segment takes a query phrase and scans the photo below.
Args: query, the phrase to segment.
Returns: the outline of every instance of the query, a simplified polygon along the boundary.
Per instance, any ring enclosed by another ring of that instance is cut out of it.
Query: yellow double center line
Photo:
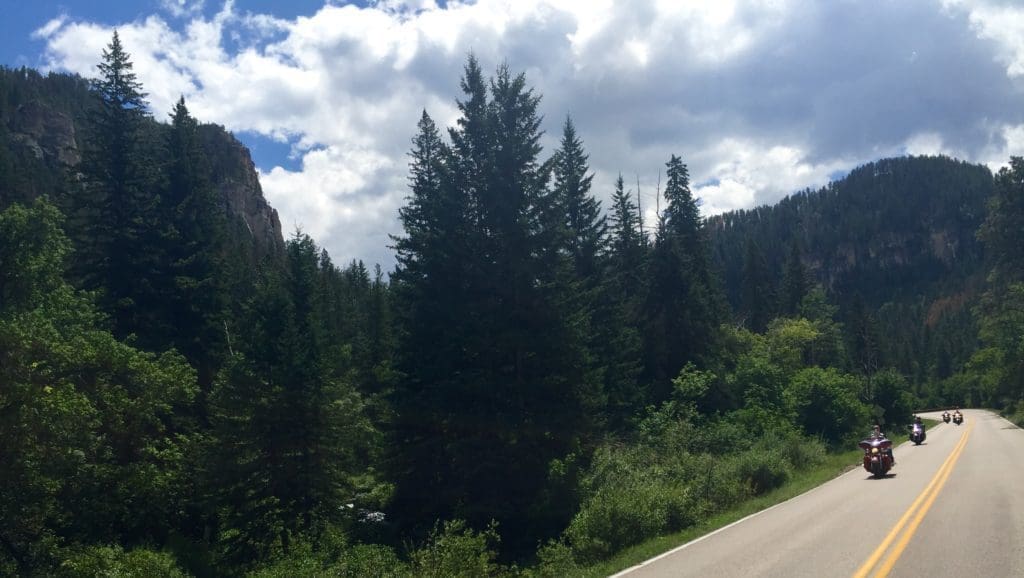
[[[925,489],[915,500],[882,542],[852,577],[857,578],[866,578],[899,535],[899,540],[884,561],[873,574],[874,578],[883,578],[887,576],[906,547],[945,484],[964,449],[974,425],[973,419],[954,449]]]

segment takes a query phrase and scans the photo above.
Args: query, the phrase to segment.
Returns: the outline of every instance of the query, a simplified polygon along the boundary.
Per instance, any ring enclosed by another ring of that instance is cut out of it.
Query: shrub
[[[326,575],[334,577],[355,578],[399,578],[411,575],[409,569],[399,558],[393,549],[385,546],[373,544],[360,544],[349,548],[338,562],[329,567]]]
[[[535,568],[524,571],[524,576],[531,578],[561,578],[579,573],[580,567],[576,562],[572,548],[563,541],[550,541],[537,551],[538,563]]]
[[[564,534],[580,562],[589,563],[602,559],[628,546],[660,534],[688,527],[697,521],[701,510],[699,502],[684,481],[665,470],[655,467],[636,471],[614,483],[602,486],[583,505]]]
[[[69,578],[183,578],[187,575],[178,568],[173,557],[169,553],[143,549],[124,551],[119,545],[111,546],[92,546],[76,551],[65,557],[58,570],[58,576]]]
[[[500,540],[494,523],[483,532],[476,532],[466,527],[465,521],[460,520],[446,522],[433,530],[425,546],[411,554],[413,575],[420,577],[455,578],[473,578],[487,576],[500,576],[508,572],[495,562],[496,554],[492,549]]]
[[[766,449],[754,449],[737,456],[735,464],[736,472],[741,480],[749,486],[752,495],[760,495],[781,486],[789,479],[791,467],[790,463],[778,448]]]

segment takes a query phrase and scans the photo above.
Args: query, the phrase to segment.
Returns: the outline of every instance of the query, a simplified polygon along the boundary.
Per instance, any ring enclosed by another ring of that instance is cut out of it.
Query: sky
[[[1013,155],[1024,155],[1024,4],[1015,0],[489,0],[466,1],[394,0],[351,2],[315,0],[0,0],[0,64],[94,75],[103,50],[117,28],[157,119],[165,119],[181,95],[199,121],[223,125],[252,151],[266,198],[279,212],[286,236],[299,229],[311,235],[341,265],[355,258],[393,268],[389,235],[402,234],[397,212],[407,199],[408,154],[420,114],[426,110],[440,127],[454,126],[460,79],[468,53],[475,54],[486,74],[505,63],[541,95],[545,158],[555,151],[564,121],[570,115],[590,157],[594,193],[606,206],[618,174],[640,195],[649,222],[655,221],[656,194],[670,155],[680,155],[689,168],[693,189],[706,215],[771,203],[801,189],[820,187],[867,162],[898,155],[943,154],[998,169]]]

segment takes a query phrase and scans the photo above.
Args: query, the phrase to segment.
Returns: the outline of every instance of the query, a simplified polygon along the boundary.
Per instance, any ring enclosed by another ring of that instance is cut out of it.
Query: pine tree
[[[571,118],[567,118],[563,126],[561,145],[553,157],[553,178],[554,212],[563,218],[568,253],[571,257],[576,273],[580,279],[596,281],[599,273],[598,260],[604,249],[603,245],[607,228],[605,217],[601,213],[601,203],[589,193],[594,174],[589,174],[588,156],[584,151],[582,142],[579,138]]]
[[[406,447],[396,458],[396,508],[409,506],[405,513],[425,527],[438,518],[462,518],[482,529],[492,518],[500,522],[511,548],[531,547],[538,532],[551,536],[567,521],[564,501],[544,503],[549,462],[564,457],[574,447],[583,421],[582,398],[588,390],[586,348],[581,340],[577,314],[566,294],[562,267],[550,268],[551,195],[547,188],[549,168],[540,162],[538,98],[526,85],[524,75],[513,76],[504,65],[490,82],[490,99],[475,59],[469,57],[462,84],[467,99],[458,103],[463,114],[451,134],[451,153],[434,162],[427,152],[442,149],[432,124],[421,120],[420,132],[414,143],[410,201],[400,214],[408,236],[397,241],[399,260],[395,289],[401,308],[403,335],[399,368],[406,376],[395,389],[397,431]]]
[[[1000,170],[996,177],[994,194],[989,201],[988,215],[979,232],[979,237],[984,242],[990,265],[989,286],[982,299],[979,308],[981,315],[979,336],[989,351],[988,356],[995,359],[986,381],[999,384],[989,394],[995,403],[1006,405],[1024,399],[1024,301],[1024,259],[1022,255],[1024,244],[1024,157],[1011,157],[1009,166]]]
[[[365,466],[358,458],[366,452],[374,433],[365,417],[362,398],[350,384],[348,371],[340,372],[328,361],[330,344],[324,341],[322,298],[317,281],[321,252],[308,236],[298,233],[286,244],[286,271],[266,270],[251,305],[250,324],[238,351],[222,369],[211,397],[212,419],[217,442],[212,451],[220,505],[225,515],[222,541],[229,559],[246,563],[261,560],[278,552],[288,552],[295,540],[306,539],[316,546],[327,531],[344,523],[347,510],[338,507],[353,495],[353,479]]]
[[[649,268],[649,289],[645,298],[643,335],[645,339],[646,373],[654,388],[653,393],[656,401],[668,395],[671,381],[687,362],[696,362],[709,352],[721,314],[721,301],[708,264],[706,240],[697,204],[690,191],[688,170],[679,157],[672,155],[667,165],[667,179],[665,195],[668,204],[660,219]]]
[[[152,314],[161,307],[157,277],[162,261],[156,211],[158,199],[152,192],[153,180],[142,142],[142,132],[147,119],[145,94],[132,69],[132,64],[115,31],[98,67],[101,76],[91,84],[98,105],[89,118],[86,146],[83,155],[84,190],[74,200],[79,258],[75,272],[87,289],[101,289],[101,306],[111,315],[115,336],[122,337],[135,332],[150,336],[166,330]]]
[[[752,239],[748,239],[744,263],[743,304],[742,309],[746,319],[746,325],[752,332],[763,333],[774,316],[775,293],[772,284],[771,276],[764,256],[759,247]]]
[[[223,278],[225,248],[226,216],[224,209],[207,177],[209,169],[206,165],[198,134],[198,122],[189,114],[183,96],[175,106],[167,139],[168,164],[166,168],[167,188],[162,200],[167,222],[167,253],[170,258],[170,266],[165,273],[168,283],[164,289],[169,302],[164,308],[171,317],[168,324],[173,327],[167,338],[197,368],[201,387],[208,392],[219,360],[224,354],[224,328],[227,292]]]
[[[802,251],[797,240],[793,239],[790,246],[790,251],[787,258],[783,276],[782,299],[781,307],[783,314],[792,316],[798,313],[801,304],[811,287],[811,283],[808,271],[803,263]]]
[[[607,244],[609,248],[605,264],[604,283],[600,290],[598,312],[594,327],[598,342],[605,344],[598,354],[604,361],[604,388],[607,399],[607,419],[610,429],[621,429],[643,406],[645,396],[638,383],[641,369],[641,340],[638,328],[646,259],[646,248],[640,235],[639,212],[625,188],[621,173],[617,179],[612,197],[612,208]]]
[[[436,126],[424,110],[411,153],[408,203],[398,211],[406,234],[394,240],[398,265],[392,278],[400,327],[397,366],[402,375],[390,397],[394,411],[389,477],[396,483],[393,505],[399,521],[425,532],[437,519],[449,516],[460,490],[447,450],[459,437],[455,415],[468,402],[461,394],[469,389],[471,376],[460,367],[468,360],[475,318],[469,306],[474,242],[470,195],[476,186],[467,178],[460,186],[448,175],[456,161],[441,140]],[[472,150],[484,148],[480,138],[465,134],[469,127],[478,127],[483,120],[462,118],[464,129],[453,140],[461,150],[461,171],[480,172],[468,157]],[[463,86],[483,90],[479,69],[470,57]],[[464,110],[478,110],[485,95],[475,95]]]

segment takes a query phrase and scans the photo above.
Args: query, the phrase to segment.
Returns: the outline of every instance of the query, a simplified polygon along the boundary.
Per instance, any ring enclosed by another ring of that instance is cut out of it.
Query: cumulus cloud
[[[163,9],[173,17],[181,18],[189,16],[193,16],[201,13],[204,5],[204,0],[160,0],[160,4]]]
[[[1024,9],[996,0],[915,0],[882,2],[766,0],[709,0],[701,3],[664,0],[486,0],[440,3],[434,0],[382,0],[361,6],[328,2],[313,13],[290,19],[241,11],[229,0],[212,16],[203,16],[198,0],[162,0],[173,21],[154,15],[131,22],[96,23],[57,16],[34,33],[45,41],[48,66],[89,76],[116,26],[147,91],[154,114],[161,119],[182,94],[197,117],[243,134],[253,133],[288,143],[302,162],[294,171],[278,166],[260,166],[262,186],[287,227],[300,225],[342,262],[355,257],[391,266],[387,235],[401,232],[396,215],[406,193],[407,154],[420,112],[425,108],[442,127],[455,123],[459,81],[466,55],[472,51],[488,70],[505,61],[542,94],[546,153],[553,152],[564,116],[571,114],[590,154],[596,195],[607,198],[620,171],[640,191],[652,222],[659,175],[671,153],[684,157],[706,214],[772,202],[796,190],[824,185],[831,175],[889,154],[945,153],[994,166],[1024,151],[1024,110],[1018,106],[1024,84]]]

